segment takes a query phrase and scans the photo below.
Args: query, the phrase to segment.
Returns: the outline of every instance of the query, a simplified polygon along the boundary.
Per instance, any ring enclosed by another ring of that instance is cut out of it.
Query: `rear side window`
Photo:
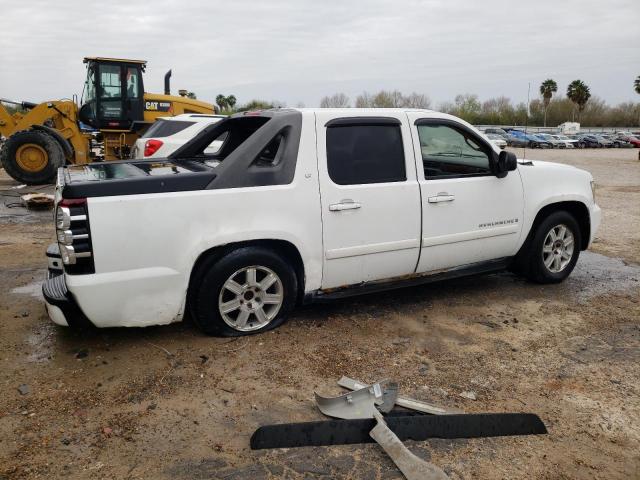
[[[406,180],[405,162],[400,125],[340,125],[327,127],[327,159],[329,176],[334,183],[341,185],[369,184],[376,183],[401,182]]]
[[[196,122],[182,121],[174,121],[158,120],[146,131],[142,138],[164,138],[175,134],[193,125]]]

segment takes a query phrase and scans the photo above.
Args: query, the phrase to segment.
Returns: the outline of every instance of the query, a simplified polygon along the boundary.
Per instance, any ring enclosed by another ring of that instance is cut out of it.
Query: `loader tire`
[[[65,164],[65,158],[63,150],[59,143],[50,135],[46,132],[33,130],[24,130],[14,134],[6,140],[0,152],[0,160],[7,173],[18,182],[32,185],[52,183],[55,179],[58,168]]]

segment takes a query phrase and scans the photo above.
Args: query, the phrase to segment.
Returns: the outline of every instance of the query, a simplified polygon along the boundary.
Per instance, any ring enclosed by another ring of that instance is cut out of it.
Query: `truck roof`
[[[306,112],[324,112],[345,114],[350,116],[353,115],[369,113],[391,113],[396,114],[408,112],[440,113],[429,109],[401,108],[290,108],[275,109],[271,109],[270,111],[284,110]]]
[[[417,112],[431,115],[438,114],[448,118],[448,114],[427,109],[401,108],[309,108],[305,108],[283,107],[284,108],[260,109],[238,112],[231,116],[236,117],[265,114],[269,116],[282,115],[293,112],[308,113],[328,113],[348,117],[352,117],[372,115],[377,115],[381,116],[388,115],[398,115],[413,112]]]

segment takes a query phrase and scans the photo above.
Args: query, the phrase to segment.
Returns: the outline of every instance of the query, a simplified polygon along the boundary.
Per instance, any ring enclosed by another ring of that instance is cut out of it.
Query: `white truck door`
[[[497,178],[490,170],[490,156],[496,153],[493,146],[467,125],[454,119],[432,117],[412,111],[408,115],[411,126],[422,200],[422,248],[417,272],[426,272],[455,267],[514,255],[517,251],[522,225],[524,203],[522,184],[518,170],[509,172],[504,178]]]
[[[329,111],[316,113],[318,161],[323,229],[323,289],[394,277],[415,272],[420,248],[420,196],[410,132],[405,113],[386,113],[382,116],[368,116],[350,117]]]

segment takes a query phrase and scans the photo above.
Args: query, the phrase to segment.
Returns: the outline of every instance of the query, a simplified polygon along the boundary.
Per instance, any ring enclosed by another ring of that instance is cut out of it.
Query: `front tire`
[[[62,147],[52,136],[45,132],[32,130],[26,130],[15,133],[6,140],[0,152],[0,158],[2,165],[10,176],[21,183],[32,185],[52,183],[56,176],[57,169],[65,164],[65,157]]]
[[[521,271],[525,277],[534,282],[544,284],[562,282],[570,275],[576,264],[579,256],[581,243],[581,233],[578,223],[570,213],[565,211],[558,211],[552,213],[539,224],[526,250],[520,254],[524,257],[520,263],[524,267]]]
[[[202,331],[210,335],[221,336],[242,336],[270,330],[282,324],[295,304],[298,286],[297,277],[292,267],[279,255],[271,250],[261,247],[242,247],[233,251],[211,264],[200,278],[199,285],[195,285],[194,306],[194,321]]]

